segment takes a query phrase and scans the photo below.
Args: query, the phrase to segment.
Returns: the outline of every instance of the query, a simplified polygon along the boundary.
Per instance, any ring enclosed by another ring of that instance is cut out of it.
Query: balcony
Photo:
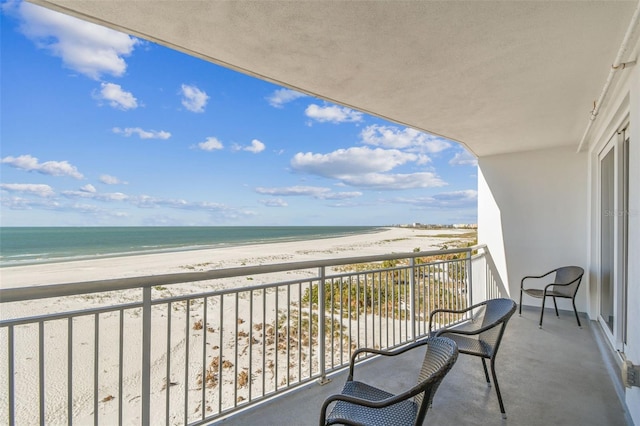
[[[66,284],[34,288],[0,290],[3,314],[0,324],[0,345],[7,350],[0,359],[0,384],[5,390],[0,398],[0,417],[10,424],[208,424],[216,422],[231,424],[315,424],[322,400],[341,388],[350,354],[358,347],[394,348],[425,336],[428,313],[439,307],[461,308],[483,299],[507,295],[497,275],[488,248],[481,246],[465,249],[397,254],[223,269],[211,271]],[[613,376],[615,368],[595,324],[578,329],[571,316],[549,317],[543,330],[537,328],[537,312],[526,309],[522,317],[512,317],[498,360],[498,373],[509,419],[517,424],[626,424],[627,420]],[[494,391],[485,385],[479,360],[462,356],[437,393],[429,420],[444,424],[499,424],[501,419]],[[364,376],[390,390],[413,379],[419,361],[407,357],[400,370],[385,367],[383,359],[362,359]],[[48,298],[54,307],[44,312],[29,310],[29,300]],[[65,311],[62,305],[70,298],[87,308]],[[436,319],[441,326],[466,319],[451,316]],[[274,281],[269,275],[286,271],[289,281]],[[224,280],[242,278],[250,285],[240,288]]]
[[[516,312],[508,324],[496,363],[500,386],[508,417],[506,421],[502,419],[494,389],[486,386],[479,358],[461,355],[451,371],[445,378],[438,390],[426,419],[426,424],[443,425],[497,425],[512,424],[520,426],[550,425],[632,425],[625,412],[619,394],[623,391],[618,381],[611,376],[617,374],[617,369],[597,323],[584,319],[582,329],[578,328],[571,311],[560,311],[560,318],[556,318],[552,308],[545,317],[544,328],[538,329],[539,310],[525,307],[521,316]],[[223,420],[219,424],[227,426],[255,424],[268,425],[317,425],[319,410],[326,396],[340,392],[346,378],[346,372],[342,371],[330,376],[331,382],[323,386],[314,383],[276,399]],[[390,366],[387,359],[373,359],[360,366],[359,379],[393,392],[400,389],[400,385],[414,381],[422,359],[423,352],[414,354]]]

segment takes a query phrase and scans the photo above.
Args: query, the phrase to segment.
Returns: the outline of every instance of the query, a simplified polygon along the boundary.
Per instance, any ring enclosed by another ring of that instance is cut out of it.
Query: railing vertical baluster
[[[348,322],[349,344],[349,354],[348,358],[352,357],[351,356],[352,350],[352,315],[351,311],[352,307],[351,297],[352,289],[352,278],[353,277],[349,276],[348,291],[348,303],[347,307],[348,315]]]
[[[339,326],[339,343],[340,351],[339,355],[340,361],[340,365],[344,365],[344,329],[343,325],[344,315],[344,298],[343,281],[341,277],[338,284],[339,292],[339,312],[338,314],[340,319]]]
[[[142,396],[141,400],[142,406],[142,410],[141,421],[143,425],[150,425],[150,410],[151,388],[150,384],[151,380],[151,334],[152,312],[151,299],[152,301],[152,289],[150,285],[143,287],[143,311],[142,320],[143,324],[142,335]]]
[[[124,352],[124,310],[120,308],[119,323],[119,350],[118,375],[119,379],[118,392],[118,414],[119,424],[122,425],[123,423],[123,380],[124,376],[123,372]]]
[[[202,379],[201,395],[202,419],[204,419],[206,415],[206,381],[206,369],[207,371],[206,362],[206,347],[207,341],[208,319],[207,315],[208,307],[208,297],[204,296],[203,313],[203,325],[202,332],[203,330],[202,351],[202,374],[201,381]]]
[[[302,344],[301,336],[302,318],[302,282],[298,282],[298,324],[297,328],[298,334],[297,333],[298,349],[298,380],[302,382],[302,349],[303,351]]]
[[[381,348],[382,346],[382,304],[381,300],[382,292],[382,272],[378,272],[378,278],[377,283],[378,291],[377,289],[378,311],[378,341]]]
[[[432,296],[432,292],[433,278],[431,273],[432,269],[431,265],[425,266],[425,275],[426,273],[424,294],[425,302],[425,311],[427,315],[427,320],[430,315],[431,311],[435,309],[435,306],[433,306],[431,298]],[[427,335],[432,330],[426,330]]]
[[[188,401],[189,379],[189,365],[190,327],[189,321],[190,315],[190,298],[185,301],[185,353],[184,376],[184,423],[187,424],[189,423],[188,418]]]
[[[166,355],[167,363],[166,367],[165,390],[165,421],[167,426],[169,425],[170,407],[170,397],[171,377],[171,342],[172,302],[168,302],[167,307],[167,325],[166,348]]]
[[[416,341],[416,315],[415,304],[416,306],[415,276],[416,272],[415,267],[415,256],[410,259],[409,279],[410,285],[410,297],[409,295],[410,303],[411,332],[411,339]]]
[[[360,333],[360,292],[361,274],[358,273],[356,283],[356,303],[355,307],[356,323],[357,328],[356,330],[357,342],[356,344],[359,348],[361,344]]]
[[[262,310],[263,314],[262,323],[262,370],[262,391],[261,395],[264,396],[266,391],[266,332],[267,328],[266,323],[266,289],[262,289]]]
[[[234,396],[233,407],[237,406],[238,396],[238,370],[239,356],[237,340],[234,346],[234,376],[232,382],[234,385]],[[239,294],[237,291],[235,294],[235,307],[234,305],[236,319],[235,323],[235,327],[234,336],[237,339],[239,328],[240,317],[239,316]]]
[[[380,314],[383,319],[381,323],[381,328],[384,322],[384,335],[381,335],[381,343],[388,347],[389,333],[389,308],[388,299],[389,295],[388,280],[388,273],[385,273],[381,278],[381,286],[385,286],[380,290],[384,293],[381,294],[381,310]]]
[[[286,338],[287,342],[286,349],[286,362],[287,366],[286,369],[287,375],[286,379],[287,387],[291,386],[290,385],[290,352],[291,330],[291,296],[290,285],[287,285],[286,290],[287,288],[287,326],[286,330],[287,334]]]
[[[473,305],[473,282],[472,277],[473,273],[472,264],[472,251],[470,250],[466,253],[467,265],[466,273],[467,281],[466,285],[467,301],[467,306]]]
[[[72,426],[73,414],[73,343],[73,318],[69,317],[67,320],[67,390],[67,422],[69,426]]]
[[[367,299],[369,283],[368,276],[366,272],[364,275],[363,298],[363,304],[364,326],[364,347],[369,347],[368,342],[368,333],[367,310]]]
[[[375,273],[372,273],[371,275],[369,287],[370,287],[370,295],[371,315],[371,347],[375,347],[375,296],[374,298],[375,292]]]
[[[45,374],[44,367],[45,363],[44,354],[44,321],[39,321],[39,408],[40,424],[45,426]]]
[[[278,377],[279,367],[278,362],[279,356],[278,358],[279,334],[279,305],[278,301],[279,297],[279,287],[275,285],[275,322],[274,329],[275,341],[274,346],[275,346],[274,350],[275,364],[275,375],[274,373],[275,379],[274,388],[277,392],[279,386]]]
[[[223,347],[224,349],[223,343],[224,325],[223,321],[224,317],[224,295],[220,295],[219,320],[219,333],[218,356],[218,413],[222,413],[223,380],[222,376],[223,354],[224,356]],[[263,290],[263,296],[264,294],[266,290]]]
[[[312,362],[313,356],[313,303],[312,299],[313,289],[313,281],[310,281],[309,286],[310,298],[310,302],[308,307],[309,311],[308,316],[309,319],[308,324],[308,343],[309,359],[308,363],[309,367],[309,375],[310,379],[314,375],[313,368],[313,360]]]
[[[12,325],[8,327],[8,345],[7,349],[8,367],[8,415],[9,425],[14,426],[15,424],[15,380],[14,347],[14,326]]]
[[[326,378],[325,353],[326,340],[325,329],[325,282],[326,272],[325,267],[320,267],[318,272],[319,276],[318,291],[318,332],[319,358],[318,362],[319,368],[319,375],[318,384],[324,384],[330,381]]]
[[[249,296],[249,310],[250,314],[249,323],[249,341],[248,345],[249,357],[248,363],[249,367],[248,378],[248,400],[252,402],[252,388],[253,366],[253,328],[254,319],[253,321],[254,310],[253,306],[254,290],[251,290]]]
[[[97,426],[99,422],[98,421],[98,401],[99,397],[98,393],[99,383],[99,318],[100,318],[98,313],[96,312],[94,322],[94,387],[94,393],[93,397],[94,409],[94,425]]]
[[[334,355],[335,349],[334,328],[333,313],[335,304],[334,299],[334,279],[330,279],[330,297],[328,311],[329,309],[330,333],[330,338],[331,358],[330,356],[331,361],[330,365],[332,369],[335,364]]]

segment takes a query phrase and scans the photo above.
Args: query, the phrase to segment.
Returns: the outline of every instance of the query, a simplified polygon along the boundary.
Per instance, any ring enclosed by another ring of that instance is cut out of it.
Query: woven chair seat
[[[534,297],[538,298],[542,298],[544,295],[544,290],[540,289],[523,289],[523,292],[528,295]],[[549,290],[547,290],[546,295],[552,297],[565,297],[565,295],[561,293],[555,291]]]
[[[486,358],[490,358],[493,354],[494,349],[491,345],[484,341],[473,337],[469,337],[450,333],[443,333],[442,336],[447,337],[453,340],[457,343],[459,352],[471,355],[480,356]]]
[[[348,419],[355,423],[360,423],[364,425],[378,425],[382,426],[395,425],[413,425],[415,419],[417,414],[417,404],[411,400],[405,400],[396,404],[378,409],[371,408],[353,404],[343,401],[338,401],[330,414],[327,418],[327,423],[331,424],[332,420],[341,419]],[[347,381],[342,391],[342,395],[352,396],[373,401],[380,401],[395,395],[358,381]]]

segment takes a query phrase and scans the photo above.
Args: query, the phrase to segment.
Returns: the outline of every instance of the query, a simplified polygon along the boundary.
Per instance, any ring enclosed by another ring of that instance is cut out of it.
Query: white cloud
[[[284,104],[288,103],[300,98],[308,96],[304,94],[290,89],[283,88],[277,90],[267,98],[267,100],[271,106],[278,108],[282,108]]]
[[[137,133],[140,139],[160,139],[165,140],[171,138],[171,133],[166,131],[144,130],[138,127],[134,128],[127,128],[123,129],[116,127],[112,129],[113,133],[122,135],[126,137],[129,137]]]
[[[87,184],[80,188],[80,191],[88,193],[92,193],[92,194],[97,192],[96,188],[92,185],[91,184]]]
[[[133,197],[129,200],[133,205],[142,208],[170,208],[194,211],[202,211],[210,213],[214,213],[225,219],[236,219],[254,216],[256,212],[231,207],[221,203],[205,202],[191,202],[181,199],[170,199],[158,198],[145,195]]]
[[[259,203],[264,205],[268,207],[287,207],[288,205],[289,204],[280,198],[275,199],[258,200]]]
[[[332,177],[337,178],[341,176],[377,172],[383,172],[388,171],[399,165],[418,160],[418,156],[414,154],[402,152],[398,150],[371,149],[367,147],[354,147],[346,149],[340,149],[327,154],[301,153],[297,153],[290,162],[294,170],[326,177]]]
[[[123,110],[136,109],[138,106],[137,100],[132,93],[122,90],[120,85],[112,83],[103,83],[101,85],[101,89],[99,94],[95,94],[94,97],[99,100],[104,100],[108,102],[111,107]]]
[[[435,187],[446,185],[434,172],[421,172],[405,174],[393,174],[387,173],[396,167],[409,162],[421,163],[422,156],[393,149],[387,150],[379,148],[373,149],[366,147],[355,147],[353,148],[337,150],[328,154],[299,153],[295,155],[291,161],[292,168],[297,171],[340,180],[342,183],[353,186],[374,189],[401,189]]]
[[[253,139],[250,145],[246,146],[242,146],[238,144],[234,144],[232,148],[235,151],[241,151],[239,150],[251,152],[255,154],[262,152],[266,148],[265,144],[260,141],[257,139]]]
[[[456,153],[452,159],[449,162],[450,165],[462,165],[477,166],[477,159],[471,154],[468,151],[464,150]]]
[[[443,208],[454,208],[475,207],[477,204],[477,198],[478,194],[476,190],[462,190],[458,191],[446,192],[427,197],[399,198],[394,201],[419,206]]]
[[[100,79],[103,74],[120,76],[125,73],[127,65],[124,58],[132,53],[135,47],[140,41],[133,37],[107,28],[38,6],[25,2],[20,2],[10,12],[16,14],[21,20],[21,32],[30,39],[40,48],[48,50],[51,54],[62,59],[64,65],[69,68],[96,80]]]
[[[0,203],[2,206],[11,210],[32,210],[36,209],[51,210],[59,210],[61,206],[54,198],[50,197],[42,196],[39,198],[34,198],[30,197],[26,198],[17,196],[4,196],[0,198]]]
[[[77,168],[66,161],[49,161],[42,163],[39,162],[37,158],[30,155],[22,155],[18,157],[7,156],[0,161],[0,162],[22,170],[31,172],[32,171],[47,175],[56,176],[69,176],[78,179],[83,179],[84,177],[77,169]]]
[[[209,97],[206,93],[195,86],[183,84],[181,87],[181,94],[183,97],[182,101],[182,105],[189,111],[199,113],[203,112],[209,98]]]
[[[257,153],[262,152],[265,148],[265,144],[260,141],[256,139],[252,140],[252,141],[250,146],[244,148],[245,151],[248,151],[253,153]]]
[[[205,141],[197,144],[197,147],[202,150],[207,151],[211,151],[220,150],[224,148],[224,145],[217,138],[213,137],[208,137]]]
[[[394,126],[371,125],[362,130],[360,136],[363,143],[384,148],[403,149],[413,152],[430,153],[437,153],[450,148],[452,144],[440,137],[427,134],[411,128],[406,128],[402,129]]]
[[[361,122],[363,114],[348,108],[334,105],[332,106],[321,106],[314,104],[310,104],[305,111],[305,115],[310,118],[319,122],[341,123],[346,122]]]
[[[99,177],[100,182],[104,184],[110,185],[125,184],[129,184],[127,183],[128,182],[122,181],[116,177],[109,175],[104,174]]]
[[[54,191],[49,185],[43,184],[24,184],[14,183],[12,184],[0,184],[0,189],[2,189],[10,192],[25,193],[42,197],[50,197],[55,195]]]
[[[118,192],[114,193],[98,193],[96,189],[91,185],[87,185],[76,191],[63,191],[62,195],[68,198],[78,198],[91,199],[101,201],[111,202],[115,201],[117,202],[126,201],[130,199],[131,197],[123,193]]]
[[[216,138],[212,136],[207,138],[204,142],[201,142],[196,146],[200,149],[204,151],[213,151],[224,148],[224,145]]]
[[[292,186],[290,187],[278,187],[272,188],[262,187],[258,187],[254,190],[259,194],[279,196],[309,196],[317,199],[334,200],[339,200],[359,197],[363,194],[360,192],[334,192],[330,189],[325,187],[303,186]]]
[[[435,173],[429,172],[416,172],[418,173],[399,174],[367,173],[369,174],[341,176],[341,180],[345,183],[353,186],[371,189],[386,190],[393,190],[436,187],[445,186],[446,182],[439,178]]]

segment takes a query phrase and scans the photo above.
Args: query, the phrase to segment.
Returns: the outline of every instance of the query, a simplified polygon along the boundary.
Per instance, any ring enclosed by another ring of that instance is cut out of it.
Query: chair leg
[[[501,394],[498,383],[495,368],[495,358],[491,358],[491,369],[494,385],[498,399],[499,404],[503,419],[507,419],[506,413],[502,399]]]
[[[491,386],[491,384],[487,368],[485,360],[485,358],[481,358],[485,375],[486,380],[489,387]]]
[[[523,291],[521,287],[520,291],[519,308],[519,316],[521,316],[522,306],[522,295]]]
[[[575,299],[572,298],[572,302],[575,316],[579,327],[581,328],[581,325],[577,311],[575,303]]]
[[[542,299],[542,305],[540,317],[539,328],[542,328],[543,317],[545,306],[546,296],[543,296]]]
[[[556,302],[556,298],[554,296],[553,298],[554,306],[557,317],[559,317],[559,315]]]

